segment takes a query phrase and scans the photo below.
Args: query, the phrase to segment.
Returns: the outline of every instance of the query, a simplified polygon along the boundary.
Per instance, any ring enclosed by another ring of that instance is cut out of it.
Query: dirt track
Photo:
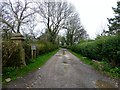
[[[30,73],[27,75],[18,79],[15,81],[9,82],[11,83],[7,86],[5,87],[10,88],[115,88],[117,87],[117,83],[114,79],[110,79],[110,78],[100,73],[94,69],[90,66],[85,64],[82,62],[76,57],[66,50],[65,55],[63,55],[63,50],[61,49],[49,60],[48,61],[45,65],[34,72]]]

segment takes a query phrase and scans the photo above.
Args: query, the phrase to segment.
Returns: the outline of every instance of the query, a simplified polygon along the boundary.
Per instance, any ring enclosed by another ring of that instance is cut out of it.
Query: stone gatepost
[[[25,51],[23,47],[24,37],[24,36],[19,33],[15,33],[15,35],[14,33],[11,39],[20,49],[20,58],[21,62],[20,60],[20,65],[21,67],[26,65],[25,60]]]

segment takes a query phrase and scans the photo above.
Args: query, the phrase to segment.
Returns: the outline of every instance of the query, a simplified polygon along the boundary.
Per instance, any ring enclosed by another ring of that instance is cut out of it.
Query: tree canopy
[[[118,1],[117,4],[117,8],[112,8],[114,12],[115,16],[114,18],[110,18],[108,19],[109,23],[108,27],[109,29],[108,33],[111,35],[112,34],[120,34],[120,1]]]

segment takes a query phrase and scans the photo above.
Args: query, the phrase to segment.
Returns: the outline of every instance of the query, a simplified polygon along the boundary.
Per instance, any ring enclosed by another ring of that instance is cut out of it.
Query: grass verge
[[[100,71],[105,74],[113,78],[120,78],[120,67],[114,67],[114,68],[110,66],[110,64],[105,61],[101,61],[97,62],[99,61],[94,61],[88,58],[81,55],[70,50],[69,51],[77,57],[86,64],[90,65],[96,69],[96,70]]]
[[[50,52],[46,54],[41,55],[37,58],[33,60],[33,62],[28,65],[26,65],[26,66],[21,68],[17,68],[9,67],[5,69],[2,77],[2,82],[3,84],[7,84],[7,82],[5,80],[6,78],[10,78],[12,80],[16,80],[16,79],[25,75],[28,73],[37,69],[46,63],[49,59],[51,57],[56,53],[57,53],[58,49],[57,50]]]

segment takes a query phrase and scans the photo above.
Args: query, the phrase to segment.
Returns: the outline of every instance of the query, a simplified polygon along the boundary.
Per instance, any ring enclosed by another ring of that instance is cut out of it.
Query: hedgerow
[[[102,61],[100,60],[105,60],[109,62],[112,66],[120,66],[120,36],[118,35],[114,36],[108,36],[102,37],[93,41],[92,41],[81,43],[70,47],[68,48],[75,52],[87,57],[91,59],[97,60]]]
[[[3,41],[2,46],[2,66],[4,70],[4,67],[19,67],[20,65],[19,66],[20,62],[20,50],[19,46],[15,46],[17,45],[13,42],[11,41]],[[36,50],[36,57],[37,57],[42,54],[52,51],[58,48],[58,46],[56,45],[51,44],[53,43],[47,42],[41,42],[39,41],[36,43],[33,44],[35,45],[37,49]],[[31,53],[31,45],[34,43],[30,44],[32,43],[23,43],[23,47],[25,51],[25,60],[26,64],[30,64],[28,63],[30,62],[32,58]]]
[[[39,42],[34,43],[34,44],[36,47],[36,57],[40,56],[39,55],[47,53],[52,51],[58,48],[58,46],[53,44],[49,42],[37,41]],[[31,45],[33,44],[27,44],[27,48],[26,46],[25,51],[26,55],[25,53],[26,58],[26,62],[28,65],[31,61]]]
[[[10,41],[4,41],[6,42],[2,42],[2,67],[8,67],[15,66],[19,66],[20,62],[20,51],[19,53],[20,49],[17,45],[16,47],[16,44],[14,42]]]

